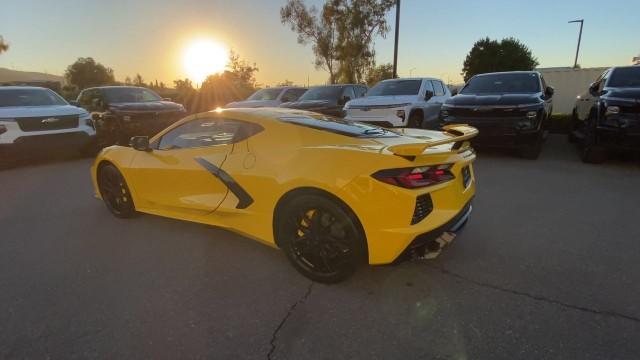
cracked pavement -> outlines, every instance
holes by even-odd
[[[478,191],[470,223],[436,260],[362,268],[354,277],[338,285],[313,284],[296,273],[281,253],[241,236],[207,226],[144,215],[130,221],[113,218],[92,195],[88,172],[89,159],[48,162],[0,172],[0,358],[105,358],[380,359],[635,359],[640,353],[640,229],[638,225],[640,166],[638,160],[620,159],[601,165],[582,165],[574,148],[561,136],[550,136],[539,161],[520,160],[506,153],[480,150],[477,165]]]

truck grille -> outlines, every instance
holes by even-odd
[[[432,200],[430,194],[425,194],[417,197],[416,202],[415,208],[411,222],[411,226],[412,225],[416,224],[421,221],[433,211],[433,205]]]
[[[21,130],[25,132],[56,130],[74,128],[78,127],[79,119],[79,115],[68,115],[64,116],[56,116],[34,117],[17,118],[16,120]]]

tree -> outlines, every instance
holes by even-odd
[[[517,39],[511,37],[503,39],[500,41],[492,40],[487,37],[476,42],[468,54],[464,62],[461,74],[466,82],[474,75],[488,72],[528,70],[532,70],[539,65],[537,58],[533,56],[531,50]]]
[[[335,27],[335,23],[332,19],[330,14],[324,10],[328,7],[328,3],[324,5],[322,15],[318,16],[318,11],[315,6],[307,7],[302,0],[288,0],[287,4],[280,9],[280,17],[283,25],[289,24],[292,31],[298,33],[297,42],[304,45],[311,43],[315,58],[315,65],[318,69],[323,68],[329,72],[329,82],[333,84],[336,78],[336,40],[337,32]]]
[[[89,87],[105,85],[114,83],[115,81],[113,70],[97,62],[91,57],[80,58],[75,62],[67,67],[65,73],[65,77],[68,83],[75,86],[79,91]]]
[[[138,86],[146,86],[146,85],[143,78],[142,77],[139,73],[137,73],[133,80],[133,85]]]
[[[302,0],[288,0],[287,4],[280,9],[281,23],[290,25],[292,31],[298,33],[298,42],[302,44],[311,43],[316,59],[315,63],[318,68],[325,68],[329,73],[329,82],[334,84],[336,81],[354,83],[363,81],[366,70],[374,65],[375,53],[373,47],[373,40],[376,35],[385,37],[389,30],[385,16],[395,3],[395,0],[327,0],[323,6],[321,13],[313,6],[307,7]]]
[[[374,85],[383,80],[389,79],[393,78],[393,65],[390,63],[386,63],[370,68],[366,75],[366,84],[370,87],[374,86]]]
[[[131,78],[128,75],[126,78],[125,76],[124,84],[127,85],[132,85],[132,83],[133,83]]]
[[[0,35],[0,54],[7,51],[9,48],[9,44],[5,42],[4,38]]]

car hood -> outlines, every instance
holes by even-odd
[[[246,100],[242,101],[238,101],[229,103],[224,106],[226,108],[246,108],[269,107],[276,107],[281,104],[279,100]]]
[[[401,96],[369,96],[362,98],[352,100],[348,102],[349,106],[379,106],[385,106],[397,104],[401,104],[414,103],[419,101],[419,96],[415,95],[405,95]]]
[[[475,105],[484,106],[488,106],[531,105],[541,103],[542,101],[539,94],[491,94],[483,95],[463,94],[459,94],[446,100],[444,104],[456,106],[471,106]]]
[[[320,108],[337,107],[337,100],[304,100],[302,101],[288,102],[281,105],[283,107],[298,109],[313,109]]]
[[[169,111],[181,111],[184,109],[182,105],[173,102],[167,101],[155,101],[151,102],[146,102],[124,103],[113,103],[109,104],[110,110],[115,111],[121,111],[125,112],[129,111],[138,112],[143,112],[150,111],[148,112]]]
[[[605,96],[606,97],[611,97],[627,99],[640,101],[640,88],[609,88]]]
[[[0,107],[0,118],[36,117],[51,116],[56,116],[79,115],[88,113],[84,109],[70,105],[57,105],[53,106],[34,106],[12,107]]]

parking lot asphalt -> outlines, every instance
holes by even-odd
[[[351,280],[335,285],[314,284],[298,274],[278,251],[225,230],[147,215],[130,220],[115,219],[93,195],[89,177],[90,158],[46,163],[0,171],[0,358],[108,358],[366,359],[632,359],[640,357],[640,166],[637,160],[614,160],[602,165],[584,165],[562,135],[550,136],[538,161],[521,160],[507,153],[481,150],[475,167],[478,189],[471,220],[455,241],[435,260],[362,268]]]

